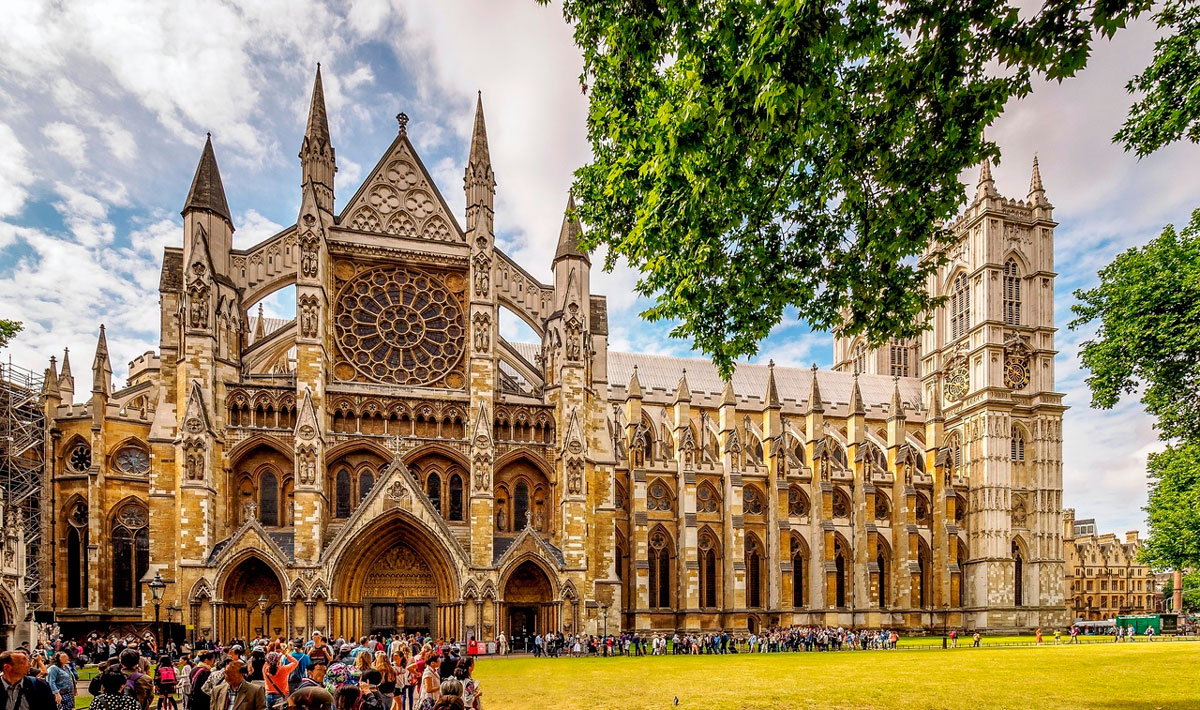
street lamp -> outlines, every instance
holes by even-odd
[[[944,650],[948,647],[947,635],[948,617],[950,607],[949,603],[944,603],[943,626],[943,633],[942,646]]]
[[[266,628],[265,614],[268,602],[264,594],[261,594],[257,601],[257,604],[260,610],[262,617],[262,630],[265,634]]]
[[[158,649],[162,648],[161,626],[160,619],[160,609],[166,585],[161,576],[160,572],[156,571],[154,578],[148,584],[155,610],[156,641]]]
[[[608,608],[606,604],[601,603],[600,608],[603,619],[602,618],[603,627],[601,645],[602,649],[602,653],[606,655],[608,647],[607,642],[607,610]]]

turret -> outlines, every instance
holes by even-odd
[[[302,170],[302,187],[314,189],[319,208],[332,214],[334,206],[334,177],[337,171],[334,148],[332,148],[322,84],[320,65],[318,62],[305,134],[299,154]]]
[[[50,356],[49,364],[45,372],[41,394],[49,403],[55,406],[61,401],[59,383],[59,379],[55,356]]]
[[[105,326],[101,324],[93,367],[93,384],[92,391],[94,395],[102,395],[106,400],[112,391],[112,372],[105,332]]]
[[[893,390],[887,423],[888,443],[889,448],[897,447],[903,444],[906,436],[905,427],[906,416],[899,388],[899,377],[893,377]]]
[[[853,381],[850,399],[850,408],[848,420],[847,441],[851,444],[860,444],[864,441],[866,432],[865,417],[865,408],[860,389],[858,372],[853,374]]]
[[[824,438],[824,423],[823,416],[824,410],[823,399],[819,386],[817,365],[813,363],[812,368],[812,374],[809,399],[805,416],[807,441],[815,442]]]
[[[980,175],[977,185],[976,200],[982,199],[986,197],[995,197],[999,195],[994,182],[991,171],[990,160],[985,158],[981,166]]]
[[[217,274],[224,275],[228,272],[229,251],[232,247],[232,236],[234,229],[211,139],[210,133],[206,142],[181,214],[184,219],[185,247],[185,264],[193,264],[199,257],[197,251],[202,249],[206,252],[204,259],[211,262],[211,267]]]

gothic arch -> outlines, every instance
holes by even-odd
[[[125,437],[109,447],[106,456],[110,458],[126,446],[134,446],[143,450],[148,453],[150,449],[146,441],[140,437],[131,435]]]
[[[498,580],[498,589],[506,590],[514,575],[523,564],[532,563],[548,580],[550,587],[550,599],[558,598],[560,593],[556,572],[543,557],[531,551],[527,551],[509,560],[501,571]]]
[[[212,587],[206,577],[201,577],[193,584],[187,598],[190,602],[197,603],[203,600],[210,600],[213,598]]]
[[[440,602],[460,600],[460,573],[465,567],[451,549],[451,542],[440,539],[437,531],[431,530],[417,517],[403,508],[397,507],[387,510],[360,529],[338,549],[331,549],[332,554],[325,564],[333,571],[332,579],[336,581],[332,597],[341,602],[360,601],[363,587],[377,562],[394,549],[400,547],[408,548],[427,564]]]
[[[281,592],[288,588],[286,571],[276,559],[260,550],[251,548],[247,548],[238,551],[222,562],[216,574],[214,587],[221,601],[228,601],[228,587],[232,575],[246,562],[251,559],[257,559],[273,572]]]
[[[1024,278],[1034,270],[1030,265],[1029,261],[1025,254],[1019,249],[1015,247],[1010,247],[1004,254],[999,263],[1005,265],[1010,259],[1015,262],[1018,269],[1018,277]]]
[[[290,460],[294,460],[294,453],[291,447],[277,438],[261,434],[256,434],[235,445],[228,453],[228,458],[231,468],[236,468],[243,458],[247,456],[260,446],[273,449]]]
[[[376,455],[386,461],[390,461],[394,456],[393,452],[377,442],[369,439],[357,439],[333,446],[325,452],[325,458],[327,462],[331,462],[357,451],[367,451]],[[436,444],[430,444],[427,446],[443,448]]]

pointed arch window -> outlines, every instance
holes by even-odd
[[[649,542],[649,586],[650,606],[656,608],[670,608],[670,564],[671,560],[669,540],[664,532],[657,530],[652,535]]]
[[[1010,443],[1010,460],[1013,462],[1025,462],[1025,442],[1022,431],[1014,426],[1011,430]]]
[[[374,478],[372,472],[368,470],[364,470],[359,473],[358,482],[358,502],[362,502],[366,498],[374,484]]]
[[[711,483],[705,482],[700,485],[697,490],[697,513],[717,513],[720,509],[720,498]]]
[[[753,608],[762,607],[762,577],[763,555],[761,546],[755,538],[748,536],[746,543],[746,556],[745,561],[747,573],[747,606]]]
[[[142,602],[142,590],[140,581],[149,569],[149,544],[148,511],[141,503],[131,502],[121,507],[114,518],[112,535],[113,575],[112,603],[114,607],[123,608],[140,607]]]
[[[910,348],[902,341],[898,339],[892,339],[889,346],[890,354],[890,368],[892,376],[906,377],[910,376]]]
[[[802,608],[805,603],[805,558],[803,547],[798,539],[794,537],[791,540],[792,577],[793,607]]]
[[[918,596],[919,606],[923,608],[929,606],[929,599],[928,597],[931,568],[928,549],[922,540],[918,552]]]
[[[451,475],[449,483],[449,519],[453,521],[463,521],[464,517],[463,492],[463,481],[461,476],[456,472]]]
[[[970,292],[968,276],[964,273],[960,273],[952,282],[950,298],[950,339],[955,340],[965,335],[970,326]]]
[[[878,545],[876,562],[878,569],[878,605],[880,609],[886,609],[888,598],[888,558],[882,545]]]
[[[274,527],[279,525],[279,479],[273,471],[269,470],[262,473],[259,480],[259,521],[263,526]]]
[[[349,518],[351,510],[351,476],[348,470],[343,468],[338,471],[335,482],[336,518]]]
[[[855,346],[853,354],[853,364],[854,372],[862,374],[866,372],[867,358],[867,350],[865,345],[860,342]]]
[[[698,543],[700,562],[700,582],[701,608],[717,608],[718,572],[717,556],[716,552],[717,544],[715,536],[709,531],[705,530],[699,537]]]
[[[1016,542],[1012,542],[1012,554],[1014,561],[1014,576],[1013,580],[1014,596],[1014,605],[1019,607],[1024,605],[1023,582],[1023,557],[1019,547]]]
[[[80,500],[71,507],[67,520],[67,607],[72,608],[79,608],[87,606],[88,558],[87,554],[88,534],[88,507]]]
[[[442,484],[440,475],[435,471],[430,473],[426,481],[426,491],[429,499],[434,508],[440,512],[442,511]]]
[[[513,521],[514,530],[522,530],[526,525],[526,520],[530,510],[530,497],[528,485],[523,481],[518,481],[514,488]]]
[[[847,591],[847,556],[846,551],[840,539],[835,541],[835,605],[839,608],[844,608],[846,605]]]
[[[1003,307],[1004,321],[1006,325],[1020,325],[1021,319],[1021,281],[1016,260],[1010,257],[1006,262],[1003,271]]]

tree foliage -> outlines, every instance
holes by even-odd
[[[607,247],[607,269],[622,257],[641,272],[638,291],[656,300],[645,317],[680,321],[672,335],[690,338],[728,375],[737,356],[751,354],[789,307],[817,328],[869,334],[874,344],[919,333],[934,300],[923,287],[951,233],[941,225],[963,204],[959,174],[998,152],[981,134],[1012,99],[1029,93],[1032,77],[1069,78],[1086,64],[1094,37],[1110,35],[1150,5],[1143,0],[1100,0],[1091,4],[1049,0],[1034,14],[1002,0],[965,0],[961,2],[761,0],[637,0],[615,3],[564,0],[564,13],[584,54],[583,88],[590,94],[588,133],[594,160],[577,171],[574,187],[580,218],[590,226],[584,248]]]
[[[1165,451],[1149,456],[1148,471],[1151,485],[1147,511],[1151,533],[1140,552],[1140,560],[1156,568],[1200,568],[1200,443],[1190,442],[1181,445],[1168,447]]]
[[[1161,235],[1143,247],[1128,250],[1099,272],[1100,285],[1074,293],[1079,302],[1071,307],[1076,317],[1069,326],[1074,329],[1094,323],[1099,325],[1096,337],[1082,343],[1081,360],[1091,373],[1086,381],[1092,392],[1092,406],[1111,409],[1122,397],[1143,388],[1141,400],[1149,413],[1155,416],[1163,438],[1200,442],[1200,209],[1193,212],[1190,224],[1178,232],[1169,224]]]
[[[1114,138],[1125,144],[1127,150],[1135,150],[1139,156],[1145,156],[1168,144],[1185,137],[1193,143],[1200,143],[1200,4],[1193,0],[1172,0],[1164,4],[1155,16],[1158,26],[1166,35],[1157,41],[1152,62],[1141,74],[1130,81],[1127,88],[1130,93],[1145,93],[1131,108],[1128,120]]]
[[[0,348],[5,347],[12,338],[23,329],[22,322],[11,320],[0,319]]]

